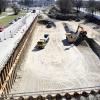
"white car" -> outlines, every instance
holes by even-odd
[[[11,20],[13,21],[9,22],[9,24],[14,24],[15,22],[15,20]]]
[[[44,34],[44,37],[46,44],[49,40],[49,34]]]

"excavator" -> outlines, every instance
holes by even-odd
[[[82,41],[86,39],[86,35],[87,33],[88,32],[84,31],[83,26],[82,28],[79,24],[78,27],[75,33],[70,33],[66,34],[66,40],[71,44],[75,44],[76,46],[80,44]],[[80,29],[81,29],[81,30],[80,31]]]

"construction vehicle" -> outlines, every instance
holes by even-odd
[[[79,45],[86,37],[87,32],[85,31],[84,31],[83,27],[82,27],[79,25],[75,33],[70,33],[66,34],[66,38],[68,42],[72,44],[72,43],[76,45]],[[81,29],[80,31],[78,30]]]
[[[37,48],[40,49],[44,49],[44,48],[48,42],[49,40],[49,35],[48,34],[44,34],[44,38],[39,40],[37,43]]]
[[[44,34],[44,37],[46,44],[49,40],[49,34]]]
[[[48,22],[46,26],[47,28],[51,28],[52,26],[52,22]]]
[[[36,11],[37,10],[33,10],[32,13],[35,13]]]
[[[44,39],[40,39],[37,43],[37,48],[40,49],[44,49],[44,48],[46,44]]]

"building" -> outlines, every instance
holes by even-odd
[[[39,7],[50,6],[55,4],[55,0],[6,0],[9,2],[7,3],[11,5],[12,4],[19,3],[20,1],[24,2],[22,4],[27,6],[34,7]]]
[[[18,4],[20,0],[7,0],[8,4],[10,5],[14,4]]]
[[[24,3],[22,4],[24,4],[31,7],[38,7],[49,6],[54,5],[55,1],[56,0],[7,0],[9,4],[17,3],[21,1]]]
[[[54,5],[55,1],[56,0],[28,0],[29,4],[28,2],[29,6],[33,7],[31,6],[36,7],[41,7]]]

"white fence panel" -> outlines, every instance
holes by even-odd
[[[3,32],[0,32],[0,41],[7,40],[5,39],[11,38],[17,33],[20,28],[24,25],[23,20],[25,20],[24,17],[20,19],[16,22],[5,29],[4,30]]]
[[[8,27],[2,32],[0,32],[0,42],[4,40],[6,40],[10,38],[11,38],[15,37],[13,36],[16,35],[21,28],[22,26],[26,25],[26,29],[24,30],[27,30],[32,22],[32,20],[34,20],[37,15],[36,13],[27,13],[25,17],[24,15],[24,17],[20,19],[16,22]]]

